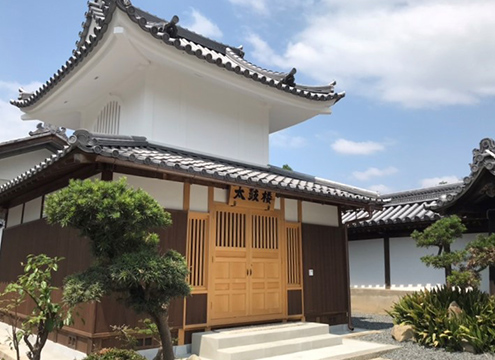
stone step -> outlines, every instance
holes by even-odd
[[[305,323],[298,322],[298,323],[271,325],[251,327],[220,330],[193,334],[192,341],[192,352],[200,355],[198,356],[216,360],[220,360],[216,357],[219,350],[230,348],[253,345],[259,346],[265,343],[269,343],[286,340],[292,340],[300,338],[322,335],[329,335],[329,328],[327,324]],[[335,342],[341,343],[340,337],[335,336]]]
[[[344,338],[342,344],[339,345],[304,351],[296,352],[289,354],[267,357],[257,358],[254,360],[366,360],[375,359],[400,347],[397,346],[380,344],[362,341],[348,339]]]
[[[323,335],[317,335],[313,336],[297,337],[289,339],[248,345],[231,347],[223,349],[220,349],[212,360],[253,360],[268,357],[266,358],[280,355],[285,356],[292,353],[315,349],[332,347],[341,344],[342,340],[340,336],[328,334]]]

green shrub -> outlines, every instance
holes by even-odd
[[[146,360],[146,358],[140,355],[133,350],[117,349],[112,348],[110,349],[105,349],[98,351],[100,352],[94,353],[89,355],[82,360]]]
[[[490,352],[495,353],[495,298],[478,290],[455,289],[445,286],[438,289],[420,291],[403,297],[396,303],[388,313],[393,319],[395,324],[404,324],[411,325],[415,332],[415,336],[418,343],[427,346],[444,348],[449,351],[462,351],[465,346],[470,345],[476,353]],[[456,315],[449,314],[448,307],[454,300],[462,310],[462,314]]]

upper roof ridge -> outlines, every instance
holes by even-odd
[[[130,0],[94,0],[88,2],[88,10],[85,15],[86,19],[72,55],[60,69],[37,90],[33,92],[27,92],[21,88],[17,100],[10,100],[11,104],[21,108],[32,106],[43,97],[78,66],[95,48],[106,32],[114,14],[115,9],[119,9],[127,14],[129,18],[143,30],[166,45],[173,46],[178,50],[242,76],[246,77],[263,84],[294,95],[314,101],[331,101],[335,103],[345,96],[344,92],[334,93],[335,82],[324,86],[302,86],[295,83],[294,76],[297,70],[293,68],[288,74],[261,68],[243,59],[244,55],[242,48],[230,47],[217,41],[208,38],[177,25],[178,17],[174,16],[171,21],[166,21],[133,6]]]

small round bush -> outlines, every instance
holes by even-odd
[[[146,358],[140,355],[133,350],[119,349],[111,348],[109,349],[103,349],[95,353],[89,355],[82,360],[146,360]]]
[[[460,351],[469,350],[478,353],[495,353],[495,298],[477,289],[469,290],[444,286],[430,290],[423,290],[402,297],[392,308],[388,313],[393,319],[395,324],[412,325],[417,343],[427,346],[444,348],[449,351]],[[454,301],[460,309],[459,313],[449,312],[449,307]]]

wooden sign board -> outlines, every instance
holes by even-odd
[[[274,207],[276,197],[275,193],[270,191],[242,186],[230,186],[229,197],[229,205],[232,206],[266,210],[272,210]]]

